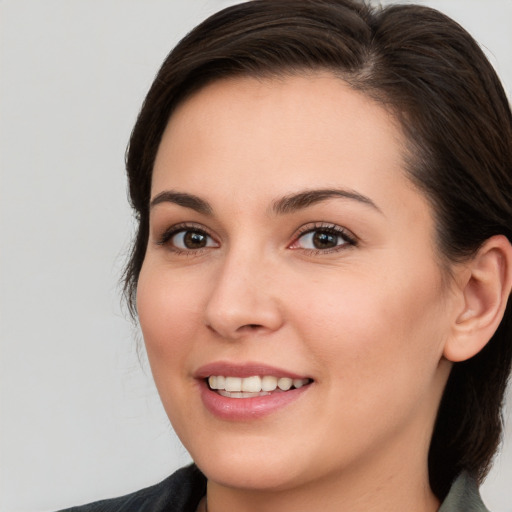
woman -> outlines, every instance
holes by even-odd
[[[140,323],[155,381],[171,423],[197,465],[182,470],[156,486],[125,497],[86,506],[79,510],[225,511],[378,510],[453,511],[485,510],[477,490],[488,469],[501,433],[500,409],[512,358],[510,294],[512,286],[512,115],[500,82],[478,46],[462,28],[437,11],[417,6],[392,6],[379,10],[351,0],[259,0],[222,10],[192,31],[166,59],[148,94],[132,134],[127,159],[131,200],[138,217],[138,231],[125,277],[127,298]]]

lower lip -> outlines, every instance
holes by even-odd
[[[209,388],[205,381],[200,381],[200,388],[201,398],[207,410],[212,414],[220,419],[232,421],[243,421],[257,419],[266,416],[283,408],[300,398],[311,386],[311,384],[284,392],[276,392],[268,395],[249,398],[231,398],[222,396]]]

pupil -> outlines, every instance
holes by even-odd
[[[206,237],[204,234],[196,232],[190,232],[190,231],[185,234],[184,239],[184,243],[186,247],[190,249],[194,249],[201,248],[206,246]]]
[[[313,242],[314,246],[318,249],[332,248],[337,246],[337,235],[329,233],[323,232],[316,232],[313,238]]]

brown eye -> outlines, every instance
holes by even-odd
[[[217,243],[205,232],[198,230],[187,229],[187,230],[184,229],[174,234],[170,239],[170,243],[176,248],[182,250],[196,250],[209,247],[218,247]]]
[[[313,245],[316,249],[324,249],[333,248],[339,245],[338,239],[340,238],[339,235],[335,235],[335,234],[318,231],[314,232],[312,238],[311,236],[311,241]]]
[[[302,249],[307,251],[328,252],[334,250],[338,250],[350,246],[357,245],[355,237],[344,228],[334,225],[323,226],[319,225],[303,231],[290,246],[291,249]]]
[[[187,248],[192,249],[196,249],[204,247],[207,245],[207,236],[202,233],[187,231],[189,232],[185,232],[183,239],[183,243]]]
[[[297,245],[301,248],[305,249],[322,250],[332,249],[346,244],[350,242],[344,237],[342,233],[334,232],[324,229],[316,229],[305,233],[297,239]]]

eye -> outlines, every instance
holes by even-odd
[[[172,236],[170,240],[175,247],[180,249],[189,250],[200,249],[206,247],[211,247],[216,245],[209,235],[200,231],[184,230],[179,232]]]
[[[296,238],[294,242],[289,247],[292,249],[302,249],[312,251],[323,251],[327,252],[340,249],[347,245],[351,246],[356,245],[356,238],[345,229],[335,225],[321,225],[311,227],[305,226],[302,231]]]
[[[218,247],[219,245],[213,238],[212,236],[202,229],[191,226],[174,226],[165,232],[158,242],[159,245],[168,245],[172,249],[178,252],[190,252],[212,247]]]

